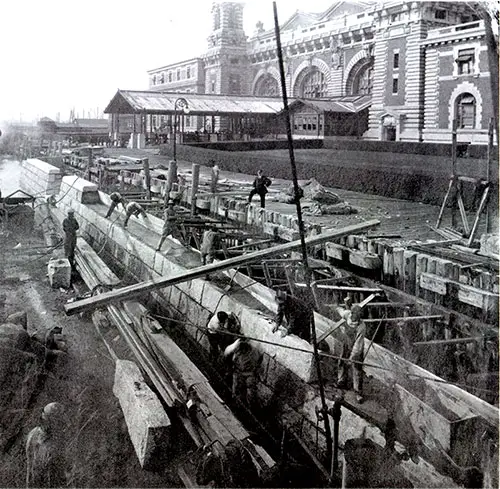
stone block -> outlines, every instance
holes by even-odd
[[[71,266],[69,261],[66,257],[61,259],[51,259],[48,264],[48,275],[50,284],[52,288],[69,288],[71,284]]]
[[[158,398],[146,384],[142,375],[135,363],[125,360],[117,360],[116,365],[113,392],[118,399],[120,403],[128,429],[130,437],[142,468],[147,468],[152,465],[156,457],[163,456],[170,446],[171,422]]]

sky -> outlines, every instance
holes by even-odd
[[[0,9],[0,120],[33,121],[45,116],[68,122],[72,108],[79,117],[94,117],[100,115],[118,89],[143,90],[148,88],[148,70],[201,55],[207,50],[207,40],[211,27],[211,0],[142,0],[135,2],[128,0],[87,0],[83,2],[72,0],[1,0]],[[272,0],[246,0],[244,10],[244,26],[247,36],[252,35],[259,20],[263,22],[266,30],[274,27]],[[320,13],[333,4],[335,0],[277,0],[278,17],[281,24],[298,9]]]

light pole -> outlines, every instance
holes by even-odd
[[[182,97],[180,97],[175,100],[174,107],[174,127],[173,156],[173,160],[176,161],[176,151],[177,125],[177,110],[178,108],[182,109],[185,113],[189,113],[189,105],[186,99]]]

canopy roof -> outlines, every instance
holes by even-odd
[[[176,100],[182,97],[187,101],[190,115],[256,115],[277,114],[283,111],[283,103],[281,97],[263,97],[232,95],[204,94],[150,91],[140,91],[118,90],[104,111],[106,113],[137,114],[173,114]],[[332,112],[355,113],[367,108],[371,103],[371,95],[351,96],[324,99],[290,99],[290,109],[298,108],[303,104],[318,112]],[[181,104],[178,104],[177,112],[182,110]]]
[[[301,107],[305,106],[319,112],[355,113],[367,108],[371,105],[371,95],[358,96],[348,96],[326,99],[295,99],[290,105],[290,110],[296,110]]]
[[[137,91],[119,90],[105,109],[104,113],[121,113],[132,114],[136,113],[157,114],[173,114],[176,100],[181,97],[188,101],[189,115],[244,115],[275,114],[280,112],[283,108],[282,98],[274,97],[261,97],[229,95],[182,93],[178,93],[151,91]],[[178,104],[177,111],[181,110]]]

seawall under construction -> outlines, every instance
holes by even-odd
[[[384,386],[393,386],[393,410],[368,401],[363,409],[376,412],[371,423],[354,411],[343,407],[340,423],[340,443],[364,434],[383,447],[385,442],[380,426],[390,416],[394,417],[400,431],[400,440],[422,448],[418,464],[411,459],[400,463],[406,477],[418,487],[451,487],[460,483],[451,477],[453,470],[443,469],[445,462],[433,463],[443,451],[462,465],[479,463],[486,479],[492,481],[497,479],[496,452],[479,440],[471,441],[470,432],[483,425],[495,431],[498,415],[496,408],[455,386],[442,382],[435,376],[374,343],[366,359],[365,374]],[[293,335],[282,338],[272,333],[272,318],[276,308],[272,291],[234,270],[228,270],[220,280],[209,281],[197,279],[151,293],[154,300],[172,317],[183,322],[185,331],[206,350],[209,344],[202,329],[209,315],[219,310],[229,310],[239,316],[243,334],[254,339],[265,358],[260,374],[259,395],[261,404],[274,408],[272,413],[294,429],[298,436],[313,446],[318,436],[320,450],[324,442],[322,432],[317,428],[319,398],[311,345]],[[97,186],[77,177],[61,177],[57,169],[41,162],[31,160],[24,163],[23,187],[29,192],[55,195],[56,207],[46,204],[39,206],[45,218],[51,217],[57,229],[69,208],[74,209],[80,225],[80,233],[117,273],[126,284],[180,273],[200,265],[199,254],[170,239],[164,252],[154,251],[164,222],[150,214],[144,221],[132,218],[127,229],[122,226],[123,213],[109,220],[104,217],[110,201],[107,195],[98,191]],[[331,327],[331,321],[317,313],[316,322],[319,335]],[[335,359],[324,356],[321,365],[327,374],[335,371]],[[283,226],[284,219],[275,214],[264,225]],[[331,352],[335,353],[338,345],[333,335],[328,340]]]

